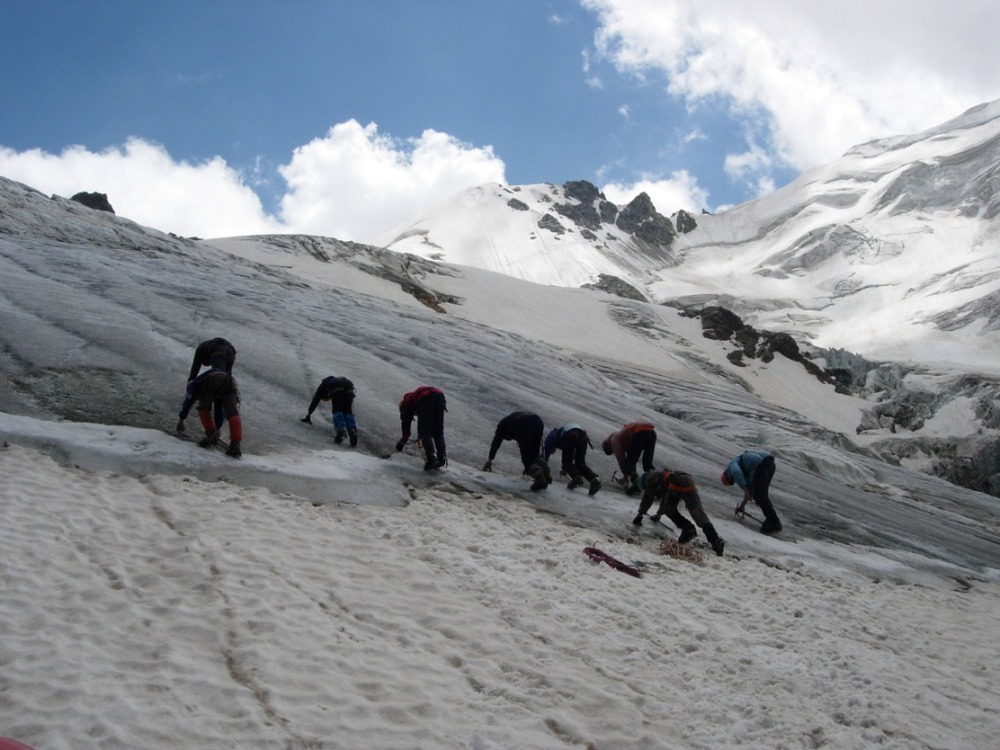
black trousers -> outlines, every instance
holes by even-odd
[[[446,448],[444,434],[444,416],[446,409],[446,400],[443,393],[429,393],[420,399],[416,407],[417,429],[417,435],[424,449],[427,460],[444,460],[446,456]]]

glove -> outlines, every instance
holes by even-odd
[[[300,421],[304,423],[308,423],[311,424],[311,415],[307,415],[300,420]]]
[[[404,448],[407,442],[407,438],[403,438],[397,442],[395,447],[397,452],[401,452]]]
[[[183,419],[179,419],[176,426],[176,431],[180,433],[185,431],[185,423]]]
[[[492,462],[491,460],[487,460],[483,466],[481,471],[488,472],[492,472]]]
[[[742,518],[745,514],[746,500],[735,507],[735,516]]]

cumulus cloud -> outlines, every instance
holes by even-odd
[[[684,100],[693,111],[723,102],[731,114],[747,124],[747,132],[763,138],[772,165],[758,159],[759,170],[775,165],[801,170],[835,158],[852,146],[873,138],[922,131],[1000,94],[994,74],[993,36],[1000,23],[1000,5],[990,0],[972,0],[946,7],[936,3],[914,3],[910,0],[846,0],[836,3],[806,3],[796,0],[580,0],[599,17],[596,50],[622,73],[646,79],[653,72],[666,77],[668,94]]]
[[[287,182],[278,217],[267,213],[251,184],[266,182],[255,162],[244,175],[218,156],[198,165],[173,159],[163,146],[132,137],[124,146],[93,152],[76,145],[54,155],[37,149],[22,152],[0,147],[0,174],[45,192],[68,196],[82,191],[107,193],[117,214],[147,226],[186,236],[214,237],[266,233],[308,233],[366,242],[418,214],[434,202],[460,190],[487,182],[504,182],[505,165],[488,147],[476,148],[443,133],[427,130],[418,138],[402,141],[380,135],[374,123],[364,127],[352,120],[332,127],[328,134],[295,150],[289,163],[277,169]]]
[[[686,170],[673,172],[668,179],[657,179],[653,177],[646,177],[630,184],[610,183],[603,186],[602,190],[609,201],[618,205],[627,204],[640,193],[645,192],[649,196],[657,210],[662,214],[669,216],[681,209],[691,212],[698,212],[708,207],[708,194]]]
[[[325,235],[365,242],[418,214],[432,203],[462,189],[489,182],[505,183],[505,164],[493,154],[492,147],[474,147],[444,133],[426,129],[420,137],[403,141],[379,134],[376,124],[361,126],[355,119],[333,126],[326,135],[296,149],[290,163],[279,170],[288,184],[288,191],[280,203],[283,223],[298,232]]]
[[[36,149],[20,152],[0,147],[0,174],[46,193],[69,197],[78,192],[107,192],[116,213],[144,225],[185,236],[218,236],[274,232],[279,224],[266,214],[256,193],[245,184],[239,173],[218,157],[199,164],[173,160],[162,146],[132,137],[124,146],[93,152],[79,146],[72,146],[55,155]]]

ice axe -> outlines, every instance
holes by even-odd
[[[645,516],[656,523],[670,530],[675,530],[673,526],[665,523],[661,519],[656,519],[650,514],[646,512]]]
[[[755,516],[755,515],[745,510],[744,506],[736,506],[735,514],[738,518],[742,520],[746,516],[748,516],[759,523],[763,523],[763,521]]]

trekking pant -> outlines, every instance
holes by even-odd
[[[540,460],[544,428],[543,420],[535,414],[521,418],[516,425],[516,440],[525,472]]]
[[[633,434],[626,450],[625,462],[622,468],[625,476],[633,476],[637,474],[637,466],[641,456],[643,473],[653,470],[653,459],[656,441],[656,432],[650,429],[637,431]]]
[[[775,472],[775,461],[773,457],[767,457],[755,468],[751,481],[751,495],[754,501],[761,509],[766,521],[777,522],[780,527],[780,522],[769,497],[769,487]]]
[[[588,445],[586,439],[579,440],[578,436],[568,433],[562,437],[563,448],[561,468],[571,479],[581,476],[587,481],[591,481],[599,476],[586,464],[586,457]]]
[[[671,491],[661,500],[656,515],[665,516],[681,531],[694,528],[694,524],[682,515],[677,507],[682,499],[684,504],[695,524],[702,529],[708,542],[714,545],[719,536],[703,507],[698,490],[692,487],[689,491]],[[639,509],[639,514],[644,515],[652,505],[654,498],[644,496]]]
[[[430,462],[434,460],[445,461],[446,457],[446,450],[444,434],[444,414],[446,410],[446,400],[443,393],[428,393],[421,398],[417,404],[416,410],[417,424],[417,435],[425,451],[426,460]]]
[[[356,431],[356,423],[355,418],[352,412],[348,412],[334,411],[332,415],[332,422],[337,432],[339,433],[345,430],[352,431]]]
[[[231,374],[221,371],[213,371],[207,376],[199,394],[198,412],[200,420],[207,433],[221,429],[221,421],[217,421],[212,415],[213,409],[217,409],[220,403],[224,414],[229,423],[230,442],[240,442],[242,438],[242,424],[238,409],[238,391],[236,382]]]

